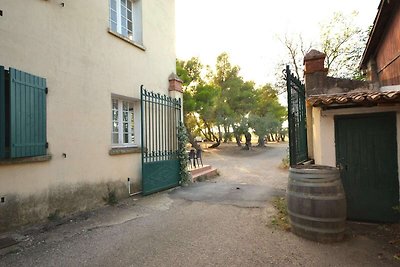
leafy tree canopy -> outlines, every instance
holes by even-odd
[[[192,58],[187,61],[177,60],[177,74],[183,80],[184,94],[184,103],[185,125],[188,129],[189,135],[196,135],[200,134],[210,141],[216,142],[215,147],[223,141],[227,142],[233,135],[236,139],[236,142],[240,145],[241,136],[249,130],[250,125],[257,134],[264,140],[264,135],[268,133],[278,132],[285,118],[286,110],[279,104],[277,91],[272,88],[270,84],[257,88],[253,81],[246,81],[239,75],[240,67],[231,63],[227,53],[222,53],[217,57],[214,71],[206,65],[206,72],[204,67],[197,58]],[[207,73],[203,78],[202,73]]]
[[[281,72],[285,64],[289,64],[291,69],[301,81],[303,77],[303,59],[307,52],[314,48],[326,54],[325,64],[328,69],[328,75],[341,78],[362,79],[361,75],[358,68],[367,40],[370,29],[362,29],[354,24],[354,19],[358,16],[358,12],[352,12],[349,16],[342,13],[336,12],[330,19],[325,22],[320,23],[320,38],[314,42],[305,42],[301,34],[290,36],[279,37],[287,51],[287,61],[278,63],[277,73],[278,79],[278,87],[282,88],[285,85],[281,83]]]

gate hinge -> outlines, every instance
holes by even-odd
[[[45,94],[48,94],[48,87],[46,87],[45,90]]]
[[[47,143],[46,141],[45,148],[48,149],[49,145],[48,141]]]

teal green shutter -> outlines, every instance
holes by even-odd
[[[5,157],[5,128],[6,123],[5,110],[5,74],[4,67],[0,65],[0,159]]]
[[[11,158],[37,156],[46,154],[46,79],[26,73],[25,72],[10,68],[10,143]]]

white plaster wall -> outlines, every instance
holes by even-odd
[[[148,89],[168,95],[168,76],[175,71],[175,39],[174,0],[142,0],[143,22],[143,44],[145,51],[109,33],[109,0],[65,1],[65,6],[61,8],[59,0],[2,0],[0,8],[3,12],[0,22],[0,65],[16,68],[46,78],[49,91],[47,98],[47,136],[49,144],[49,153],[53,155],[49,162],[10,165],[0,165],[0,195],[17,194],[26,196],[46,191],[49,187],[66,184],[93,183],[122,180],[126,181],[129,176],[135,183],[140,181],[141,158],[139,153],[114,156],[108,154],[111,144],[111,93],[133,98],[140,98],[140,85],[144,84]],[[67,157],[63,158],[61,153],[66,153]]]
[[[316,164],[331,166],[336,166],[335,146],[334,135],[334,121],[332,115],[321,115],[321,108],[313,108],[312,112],[313,122],[313,141],[314,159]]]

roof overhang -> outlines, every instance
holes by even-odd
[[[379,104],[396,103],[400,103],[400,91],[388,91],[386,92],[372,91],[362,92],[356,92],[336,94],[312,95],[307,98],[307,103],[314,107],[323,107],[327,108],[331,107],[358,106],[374,106]]]
[[[376,50],[383,35],[387,24],[390,20],[392,15],[396,8],[400,3],[400,1],[396,0],[381,0],[379,5],[377,14],[374,21],[373,27],[371,31],[368,39],[367,44],[362,57],[360,65],[360,69],[366,69],[370,58],[375,56]]]

